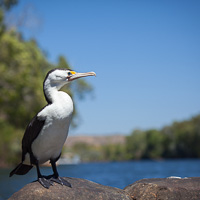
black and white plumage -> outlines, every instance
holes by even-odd
[[[66,93],[62,91],[59,91],[62,87],[73,80],[83,77],[97,75],[93,72],[83,73],[77,73],[71,70],[65,69],[53,69],[47,73],[46,77],[43,84],[44,95],[48,103],[31,121],[27,127],[22,140],[22,161],[15,169],[10,172],[10,176],[15,175],[13,174],[24,175],[35,165],[37,169],[38,180],[45,188],[49,188],[53,181],[58,183],[64,185],[71,187],[70,183],[63,179],[59,177],[56,166],[56,162],[60,157],[62,148],[67,138],[73,110],[73,102],[70,96]],[[49,160],[52,166],[53,174],[50,178],[46,178],[42,176],[40,172],[39,165],[44,163]]]

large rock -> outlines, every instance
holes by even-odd
[[[76,178],[63,178],[72,184],[72,188],[71,188],[54,183],[54,186],[52,186],[48,189],[43,188],[38,182],[34,182],[27,185],[23,188],[11,196],[9,200],[42,200],[46,199],[75,200],[139,200],[200,200],[200,178],[182,178],[184,179],[176,178],[166,178],[144,179],[140,180],[128,186],[123,190],[111,187],[101,185],[87,180]]]
[[[46,189],[39,184],[38,182],[34,182],[27,185],[17,192],[12,195],[9,199],[10,200],[42,200],[46,199],[73,200],[131,200],[131,199],[123,190],[111,187],[101,185],[87,180],[76,178],[63,178],[70,182],[72,186],[72,188],[71,188],[54,183],[54,186],[52,186],[48,189]]]
[[[130,196],[133,200],[200,200],[200,178],[194,177],[196,178],[162,178],[148,179],[144,179],[137,181],[134,183],[128,186],[124,189]]]

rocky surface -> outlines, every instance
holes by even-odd
[[[198,177],[193,178],[162,178],[148,179],[144,179],[137,181],[134,183],[128,186],[124,189],[130,196],[133,200],[200,200],[200,177]]]
[[[101,185],[87,180],[76,178],[63,178],[66,179],[72,186],[72,188],[71,188],[54,183],[55,184],[48,189],[43,188],[38,182],[34,182],[27,185],[23,188],[14,194],[8,199],[11,200],[45,200],[50,199],[55,200],[53,199],[66,200],[131,200],[131,199],[123,190],[111,187]]]
[[[140,180],[128,186],[123,190],[111,187],[101,185],[87,180],[76,178],[63,178],[72,184],[72,188],[71,188],[57,184],[56,183],[48,189],[43,188],[38,182],[34,182],[27,185],[23,188],[11,196],[8,200],[40,200],[48,199],[73,200],[136,200],[200,200],[200,178],[196,177],[194,178],[182,178],[184,179],[176,178],[166,178],[144,179]]]

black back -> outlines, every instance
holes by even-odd
[[[43,127],[45,122],[45,120],[39,120],[37,116],[37,114],[31,121],[27,127],[22,140],[22,162],[23,162],[25,158],[25,154],[28,152],[31,156],[32,155],[32,151],[31,146],[34,140],[36,139]]]

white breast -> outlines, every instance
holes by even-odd
[[[35,157],[38,159],[39,163],[43,163],[51,159],[56,159],[60,154],[63,146],[65,142],[68,135],[69,126],[71,121],[71,118],[73,110],[73,103],[70,97],[65,93],[60,91],[57,96],[57,100],[43,109],[39,114],[38,112],[38,117],[42,119],[45,119],[45,123],[43,128],[38,136],[34,141],[32,144],[32,151]]]

